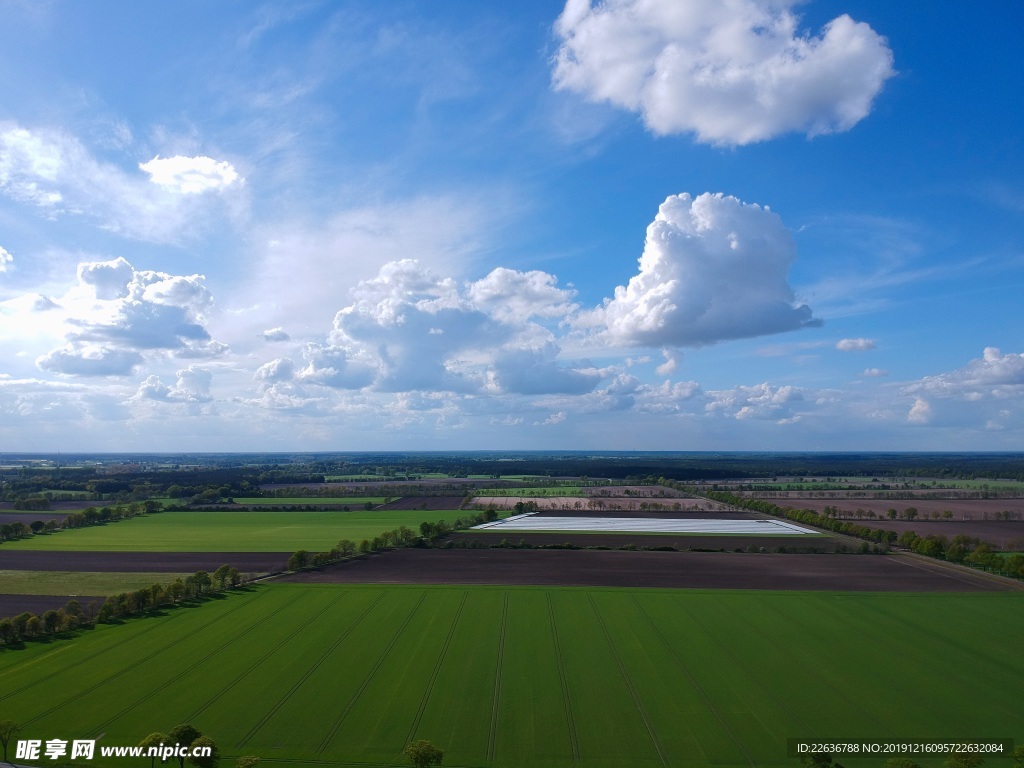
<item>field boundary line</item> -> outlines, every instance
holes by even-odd
[[[668,759],[652,724],[634,683],[615,645],[602,615],[596,604],[592,593],[588,593],[588,600],[619,670],[620,674],[630,693],[636,708],[642,719],[658,755],[663,765],[669,765]]]
[[[123,645],[132,641],[143,635],[160,628],[158,621],[151,626],[139,631],[138,634],[119,640],[103,647],[90,655],[83,658],[74,664],[68,665],[35,680],[31,683],[25,685],[20,688],[9,690],[0,695],[0,702],[51,678],[62,674],[70,670],[118,648]],[[58,648],[52,652],[58,652],[62,649]],[[18,669],[17,665],[10,669]],[[168,618],[175,618],[174,615]]]
[[[1008,577],[975,569],[960,564],[934,558],[909,551],[890,554],[894,561],[905,566],[943,575],[960,582],[977,587],[978,581],[972,582],[965,577],[969,575],[983,582],[1003,585],[1007,591],[1024,590],[1024,582]]]
[[[261,625],[274,617],[288,607],[290,603],[284,603],[281,607],[265,615],[219,646],[214,648],[191,664],[178,672],[164,683],[150,691],[144,696],[101,723],[96,727],[96,731],[104,731],[112,723],[133,709],[175,683],[180,682],[179,678],[190,672],[218,654],[228,650],[229,646],[239,641]]]
[[[406,740],[407,745],[412,741],[427,706],[431,693],[455,633],[465,605],[468,598],[468,592],[464,591],[450,628],[429,679]]]
[[[331,645],[314,663],[271,708],[236,745],[237,749],[244,747],[253,736],[267,723],[318,668],[326,659],[351,633],[364,619],[383,599],[388,591],[383,591],[359,616]]]
[[[322,754],[340,729],[343,722],[364,692],[404,632],[406,628],[418,611],[426,599],[427,591],[423,590],[419,599],[407,616],[364,679],[361,685],[351,697],[345,708],[336,720],[319,746],[316,753],[318,755]]]
[[[332,607],[343,597],[351,593],[346,591],[340,594],[337,599],[330,603],[303,623],[239,674],[226,686],[204,703],[201,707],[186,718],[186,723],[194,720],[265,661],[287,643]],[[300,601],[296,600],[289,604],[289,607]],[[300,595],[300,599],[306,595]]]
[[[509,598],[508,592],[506,590],[503,594],[503,608],[501,628],[499,639],[494,688],[494,692],[489,729],[487,753],[486,758],[488,762],[493,762],[495,749],[500,701],[504,651],[507,625]]]
[[[867,707],[851,697],[843,686],[834,685],[832,693],[835,697],[843,700],[848,708],[844,711],[863,713],[866,719],[875,722],[879,732],[884,732],[887,723],[877,715],[874,710]],[[698,627],[710,638],[714,641],[715,637],[707,628],[705,624],[676,597],[676,602]],[[818,623],[792,618],[793,623],[805,628],[805,634],[821,637]],[[818,670],[824,665],[813,657],[812,659],[804,661],[804,667],[817,675],[820,679],[824,679]],[[827,643],[827,638],[822,638],[819,642],[824,647]]]
[[[563,700],[569,733],[573,763],[580,763],[580,756],[578,738],[569,695],[568,682],[564,667],[564,663],[560,647],[552,602],[550,592],[545,592],[549,615],[552,637],[554,645],[560,684],[562,690]]]
[[[708,708],[712,713],[723,729],[747,761],[748,765],[754,766],[755,762],[743,743],[737,736],[712,701],[706,690],[696,678],[691,671],[688,664],[682,659],[660,629],[637,599],[635,595],[631,595],[633,602],[690,682],[699,693]],[[683,605],[681,606],[690,618],[697,623]],[[709,634],[703,625],[697,624],[705,634]]]
[[[803,732],[813,732],[813,728],[798,714],[786,708],[782,701],[776,697],[770,688],[762,683],[751,667],[744,662],[740,656],[728,650],[723,645],[718,645],[718,649],[724,653],[737,668],[741,669],[754,684],[762,690],[764,696],[775,704],[777,709],[793,714],[803,728]],[[726,607],[729,613],[743,623],[750,626],[750,621],[734,608]],[[705,627],[699,625],[702,631],[710,636]]]
[[[81,698],[108,683],[144,664],[177,644],[176,640],[139,659],[96,684],[79,692],[70,698],[64,700],[29,720],[23,721],[22,725],[28,725],[51,714],[62,707]],[[259,600],[261,595],[251,601],[235,606],[218,617],[207,622],[198,627],[192,634],[196,634],[229,616],[244,607]]]

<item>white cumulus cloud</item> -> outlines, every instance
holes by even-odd
[[[609,340],[617,344],[656,347],[700,346],[726,340],[779,333],[817,324],[808,305],[794,306],[794,293],[788,282],[788,273],[797,255],[793,238],[778,216],[766,207],[744,203],[734,197],[706,193],[694,198],[685,193],[667,198],[648,230],[644,251],[639,261],[639,273],[595,311],[581,314],[580,325],[603,328]]]
[[[860,338],[844,338],[836,343],[835,348],[840,351],[866,351],[876,349],[876,341],[872,339]]]
[[[99,160],[78,138],[63,131],[46,128],[28,128],[6,121],[0,123],[0,193],[18,202],[33,206],[48,218],[79,217],[95,222],[102,229],[142,240],[156,242],[178,242],[193,235],[215,219],[221,227],[226,219],[239,213],[224,204],[212,206],[208,198],[190,194],[210,189],[226,190],[242,183],[231,164],[206,158],[157,158],[145,164],[151,171],[152,184],[133,168],[130,173],[114,163]]]
[[[13,261],[13,256],[8,251],[1,247],[0,248],[0,273],[6,272],[9,266]]]
[[[213,339],[206,328],[207,313],[214,302],[202,275],[181,276],[148,270],[135,270],[123,257],[111,261],[81,263],[78,268],[79,285],[72,288],[60,302],[67,314],[64,345],[38,358],[37,365],[44,370],[73,375],[129,375],[142,361],[144,352],[151,351],[180,358],[212,357],[224,352],[226,347]]]
[[[290,341],[291,337],[284,329],[280,327],[264,330],[261,334],[265,341],[276,342]]]
[[[148,162],[139,164],[139,168],[148,174],[151,182],[183,194],[196,194],[223,188],[242,181],[234,167],[228,161],[218,161],[206,156],[189,157],[179,156],[162,158],[158,155]]]
[[[574,91],[593,101],[603,101],[641,114],[647,126],[657,134],[693,133],[700,142],[724,145],[743,145],[797,130],[812,135],[848,130],[867,115],[884,82],[894,75],[893,55],[885,39],[869,26],[844,14],[828,22],[818,34],[802,30],[793,8],[799,0],[605,0],[594,5],[588,0],[569,0],[554,27],[561,44],[554,58],[553,87]]]

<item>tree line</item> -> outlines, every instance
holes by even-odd
[[[992,545],[978,538],[961,534],[949,539],[941,534],[922,537],[912,531],[906,531],[901,534],[885,529],[877,529],[818,513],[812,510],[781,507],[768,501],[737,496],[723,491],[705,491],[701,494],[695,489],[691,488],[686,490],[726,504],[744,508],[873,542],[886,546],[898,546],[922,555],[979,568],[986,571],[1015,578],[1024,579],[1024,555],[1018,554],[1006,557],[996,554]]]
[[[212,574],[201,570],[184,578],[179,578],[166,584],[160,584],[108,596],[103,603],[93,601],[83,607],[77,600],[71,600],[62,608],[49,610],[38,616],[31,612],[24,612],[12,617],[0,618],[0,644],[7,647],[20,647],[27,640],[51,637],[81,629],[93,629],[97,624],[108,623],[143,615],[147,612],[203,599],[213,593],[240,586],[243,582],[243,574],[236,568],[225,563]]]

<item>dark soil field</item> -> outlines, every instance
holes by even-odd
[[[283,571],[291,553],[250,553],[129,552],[57,552],[18,550],[6,550],[0,545],[0,570],[74,571],[97,572],[153,572],[184,573],[204,570],[212,572],[225,563],[246,573]]]
[[[631,544],[637,547],[660,547],[671,546],[681,551],[692,550],[721,550],[728,551],[745,550],[749,547],[763,548],[770,552],[782,545],[793,550],[831,552],[840,541],[828,536],[747,536],[664,534],[604,533],[590,533],[568,532],[563,533],[498,531],[482,530],[450,534],[449,538],[454,541],[465,540],[477,540],[488,546],[499,543],[503,538],[516,545],[521,539],[533,546],[556,545],[568,543],[581,547],[604,547],[615,548]]]
[[[459,508],[464,500],[464,496],[408,496],[378,507],[376,509],[389,510],[455,510]]]
[[[106,503],[86,500],[76,500],[74,501],[54,501],[50,502],[51,509],[47,511],[41,511],[40,514],[63,512],[62,518],[67,516],[70,512],[83,510],[91,506],[98,508],[102,508]],[[7,511],[17,511],[13,509],[14,502],[0,502],[0,510]],[[18,513],[27,514],[33,514],[34,512],[30,510],[22,510]]]
[[[37,520],[47,521],[51,519],[61,521],[65,519],[69,513],[65,512],[46,512],[24,511],[14,512],[0,511],[0,524],[8,524],[16,522],[21,522],[27,526]]]
[[[282,577],[282,581],[305,583],[432,584],[481,584],[498,585],[659,587],[713,589],[936,592],[1002,591],[1018,588],[1010,581],[905,555],[817,555],[537,550],[405,549],[356,559],[314,571]]]
[[[899,500],[881,499],[844,498],[828,499],[801,497],[794,497],[785,499],[765,499],[781,506],[803,509],[812,509],[819,512],[826,506],[833,506],[852,515],[858,509],[884,516],[889,508],[895,509],[901,514],[909,507],[917,508],[919,516],[931,516],[932,512],[952,511],[954,520],[995,520],[997,512],[1001,514],[1006,511],[1015,512],[1019,516],[1024,517],[1024,499],[903,499]]]
[[[71,598],[64,596],[27,595],[10,595],[0,594],[0,617],[12,617],[27,611],[40,616],[47,610],[56,610],[65,606]],[[89,603],[95,601],[98,605],[106,601],[106,596],[77,596],[74,598],[84,607]]]
[[[947,521],[894,521],[876,520],[863,521],[870,527],[894,531],[900,534],[909,530],[924,538],[930,535],[945,536],[949,539],[961,534],[980,539],[999,549],[1010,551],[1024,551],[1024,522],[1014,521],[953,520]]]

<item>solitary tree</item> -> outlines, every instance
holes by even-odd
[[[20,729],[20,725],[10,720],[2,720],[0,723],[0,744],[2,744],[4,757],[4,763],[8,762],[7,751],[8,744],[11,739]]]
[[[430,766],[440,766],[443,758],[444,752],[430,741],[426,740],[419,740],[409,744],[404,751],[405,756],[411,760],[416,768],[430,768]]]
[[[193,755],[189,757],[189,762],[199,768],[217,768],[220,758],[219,750],[213,740],[206,736],[200,736],[192,742],[191,747]],[[209,755],[196,755],[195,752],[209,747]]]
[[[241,756],[237,759],[236,768],[257,768],[260,762],[260,758],[257,756],[247,755],[249,756]]]
[[[147,736],[137,745],[145,750],[159,747],[170,742],[170,738],[168,734],[157,732],[153,732]],[[151,768],[155,768],[155,760],[157,755],[151,752]]]
[[[1012,755],[1016,768],[1024,768],[1024,745],[1019,745],[1013,751]]]
[[[223,590],[230,574],[231,566],[226,564],[221,566],[214,572],[213,577],[217,582],[219,589]]]
[[[203,733],[189,723],[177,725],[168,735],[168,742],[187,747],[193,744]],[[180,768],[184,768],[184,757],[178,756]]]

